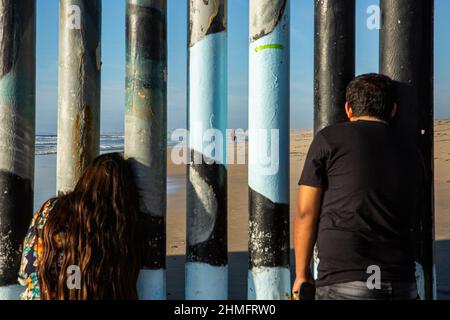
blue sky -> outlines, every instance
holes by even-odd
[[[101,129],[103,133],[123,131],[124,102],[125,44],[125,0],[108,0],[103,2],[102,61],[102,114]],[[292,39],[291,46],[291,129],[311,128],[313,116],[313,35],[314,26],[313,0],[291,0]],[[51,134],[56,132],[57,124],[58,29],[59,4],[57,0],[38,0],[37,85],[37,134]],[[248,54],[248,0],[229,0],[229,126],[235,128],[247,128]],[[169,63],[168,104],[169,129],[181,128],[185,127],[186,117],[186,18],[186,0],[168,0]],[[436,118],[450,118],[450,0],[436,0],[435,75]],[[378,4],[378,0],[357,0],[357,55],[356,68],[357,74],[378,71],[378,30],[370,30],[366,27],[367,9],[370,5]]]

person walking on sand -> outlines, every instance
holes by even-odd
[[[293,286],[293,294],[298,294],[303,284],[315,284],[309,269],[316,239],[319,259],[316,300],[414,300],[419,297],[416,283],[413,244],[413,229],[424,194],[422,188],[427,178],[424,164],[418,149],[401,136],[391,124],[398,110],[393,97],[393,81],[386,76],[375,74],[368,74],[356,78],[348,85],[345,109],[350,122],[328,127],[318,133],[309,150],[301,177],[295,223],[296,280]]]
[[[34,216],[24,242],[22,258],[19,274],[19,283],[27,287],[21,299],[36,300],[112,300],[120,299],[133,300],[138,298],[136,286],[139,272],[141,268],[142,243],[140,239],[138,194],[129,165],[120,154],[107,154],[99,157],[87,168],[77,184],[73,192],[47,201]],[[73,275],[74,280],[69,282],[68,275]]]
[[[231,139],[234,144],[237,142],[237,138],[236,131],[234,128],[231,132]]]

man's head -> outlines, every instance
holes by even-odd
[[[388,122],[394,118],[396,114],[397,108],[394,98],[393,89],[393,82],[389,77],[378,74],[365,74],[356,78],[348,85],[346,97],[346,111],[350,120],[356,120],[359,118],[369,117]]]

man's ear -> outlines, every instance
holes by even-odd
[[[396,104],[395,102],[391,113],[391,119],[394,119],[396,117],[398,110],[397,102]]]
[[[353,119],[353,112],[351,107],[349,103],[350,102],[346,102],[345,106],[345,110],[348,118],[350,121],[352,117]]]

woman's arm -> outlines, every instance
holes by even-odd
[[[36,299],[37,281],[37,262],[38,240],[38,235],[36,223],[39,213],[39,212],[34,215],[23,243],[21,262],[18,277],[18,281],[22,286],[26,287],[25,291],[22,295],[21,299],[29,300]]]
[[[55,199],[51,199],[45,203],[34,215],[23,243],[21,263],[18,277],[18,281],[21,285],[26,287],[25,291],[22,295],[22,299],[29,300],[34,300],[39,299],[40,295],[38,284],[38,274],[37,269],[39,256],[42,250],[42,240],[39,235],[39,230],[43,228],[49,211],[55,202]]]

